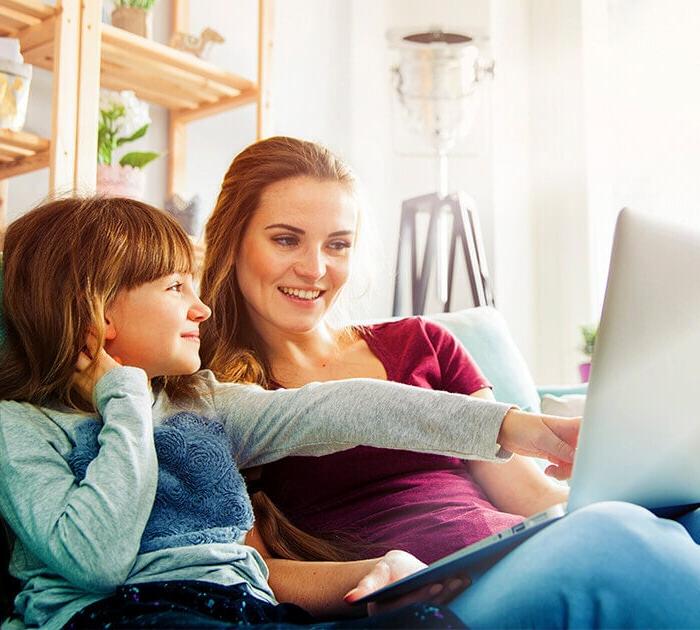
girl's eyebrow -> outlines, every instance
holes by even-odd
[[[286,224],[277,223],[269,225],[264,228],[266,231],[267,229],[280,228],[285,229],[300,235],[304,235],[305,231],[297,227]],[[333,232],[328,235],[329,237],[344,236],[351,235],[355,232],[352,230],[342,230]]]

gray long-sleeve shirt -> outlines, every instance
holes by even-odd
[[[227,585],[245,582],[253,594],[272,603],[275,599],[267,583],[267,569],[260,555],[240,538],[237,543],[196,544],[139,553],[140,542],[153,505],[158,478],[158,466],[152,428],[183,409],[220,421],[229,439],[234,459],[239,468],[262,464],[290,455],[322,455],[359,445],[419,450],[471,459],[495,459],[509,456],[496,442],[502,420],[509,406],[457,395],[367,379],[311,384],[299,389],[268,391],[255,386],[218,383],[208,370],[196,375],[200,396],[184,403],[171,401],[163,391],[153,399],[143,370],[121,367],[111,371],[97,383],[95,394],[102,427],[98,436],[99,450],[79,482],[66,461],[76,444],[76,429],[92,418],[87,415],[7,401],[0,402],[0,511],[17,536],[10,567],[23,586],[14,606],[26,625],[59,628],[81,608],[109,595],[119,584],[174,579],[203,580]]]

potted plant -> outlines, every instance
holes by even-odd
[[[581,381],[585,383],[589,381],[591,365],[591,360],[594,350],[597,333],[597,324],[581,325],[580,329],[583,339],[583,344],[581,347],[582,352],[589,359],[579,365],[579,372],[581,377]]]
[[[152,30],[152,17],[151,10],[155,4],[155,0],[114,0],[115,7],[111,15],[111,21],[113,26],[117,27],[143,37],[151,38]]]
[[[160,155],[156,152],[148,151],[133,151],[125,154],[114,164],[116,150],[125,144],[144,137],[151,123],[147,104],[137,99],[132,91],[115,92],[103,90],[101,94],[98,133],[98,152],[97,191],[103,194],[127,196],[141,199],[145,186],[145,179],[142,168]]]

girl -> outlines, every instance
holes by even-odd
[[[353,377],[366,377],[491,398],[489,384],[464,349],[445,330],[418,317],[372,326],[334,329],[326,318],[347,280],[358,235],[359,205],[352,173],[336,156],[317,144],[279,136],[252,145],[234,159],[224,179],[217,204],[206,230],[207,249],[201,295],[213,308],[213,318],[203,326],[203,362],[222,380],[253,382],[269,387],[298,387],[305,383]],[[516,457],[502,466],[435,455],[361,447],[318,458],[294,457],[263,467],[259,484],[275,501],[257,492],[254,497],[257,519],[255,544],[265,553],[286,558],[333,559],[364,557],[399,547],[429,563],[566,498],[566,489],[549,482],[531,461]],[[461,600],[469,603],[463,617],[469,626],[557,625],[572,607],[572,594],[581,589],[562,580],[562,574],[590,583],[583,598],[593,597],[591,573],[583,574],[593,546],[605,557],[640,542],[623,525],[628,521],[647,536],[668,526],[637,507],[609,505],[587,509],[521,546],[471,587]],[[639,576],[634,554],[620,554],[620,563],[600,562]],[[627,625],[616,609],[602,603],[598,609],[609,625]],[[542,601],[543,591],[558,599],[553,607],[537,609],[517,602]],[[674,556],[687,546],[697,558],[697,548],[683,530]],[[554,557],[549,550],[551,531],[566,554]],[[649,621],[643,609],[628,610],[630,622]],[[613,592],[623,591],[627,585],[610,576]],[[580,610],[579,625],[586,626],[593,619]],[[275,502],[292,518],[293,525],[275,508]],[[364,544],[347,544],[359,538]],[[658,596],[648,600],[658,606]]]
[[[384,447],[399,444],[466,457],[504,458],[507,448],[548,454],[566,471],[570,466],[578,425],[522,414],[508,406],[370,381],[311,385],[298,390],[270,392],[257,387],[219,384],[207,370],[185,379],[199,368],[199,327],[211,313],[195,294],[192,282],[192,251],[188,238],[172,219],[150,206],[128,199],[72,198],[46,203],[12,223],[6,234],[3,302],[8,335],[0,359],[0,512],[16,535],[10,570],[22,583],[14,612],[26,625],[53,628],[158,625],[213,626],[219,623],[311,622],[309,615],[296,607],[278,606],[266,579],[269,571],[258,553],[243,542],[252,525],[252,511],[238,467],[261,464],[289,454],[319,455],[363,443]],[[354,586],[354,598],[423,566],[407,554],[395,551],[378,560],[318,566],[280,561],[296,581],[278,585],[278,597],[311,604],[312,611],[327,614],[348,612],[341,596]],[[411,626],[451,612],[425,606],[396,613],[391,623]]]

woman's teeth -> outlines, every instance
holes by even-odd
[[[294,296],[302,299],[311,300],[316,299],[320,295],[321,291],[319,290],[309,291],[283,287],[279,287],[280,291],[288,295]]]

